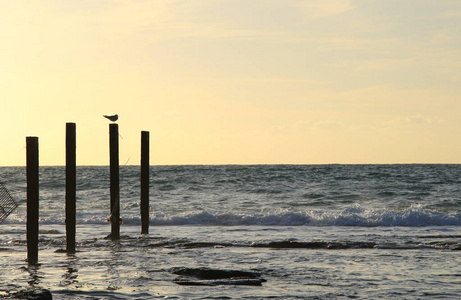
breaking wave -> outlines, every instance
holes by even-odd
[[[432,226],[461,226],[461,213],[448,213],[427,209],[417,206],[412,206],[406,209],[400,210],[370,209],[365,209],[359,206],[355,206],[336,212],[332,211],[316,210],[301,212],[281,212],[254,214],[245,214],[201,212],[189,213],[183,215],[171,216],[156,214],[150,221],[152,225],[194,225],[227,226],[257,225],[262,226],[353,226],[366,227],[389,226],[407,226],[411,227]],[[134,219],[129,221],[137,222]]]
[[[363,227],[394,226],[419,227],[428,226],[461,226],[461,212],[445,212],[429,209],[416,205],[400,210],[376,209],[367,209],[356,205],[339,211],[325,210],[312,210],[295,212],[286,210],[280,210],[272,212],[254,213],[196,211],[183,213],[174,215],[161,213],[152,213],[150,217],[150,225],[155,226],[257,226],[352,226]],[[80,211],[77,215],[77,224],[106,224],[109,216],[105,213],[98,212],[92,213]],[[122,212],[121,215],[124,225],[140,225],[140,216],[131,212],[127,214]],[[65,224],[65,216],[40,216],[40,224]],[[9,219],[5,220],[4,224],[26,224],[25,216],[12,215]]]

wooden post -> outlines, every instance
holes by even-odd
[[[149,230],[149,131],[142,131],[141,134],[141,202],[140,206],[141,214],[141,221],[142,227],[141,234],[148,234]]]
[[[76,249],[76,123],[66,123],[66,231],[67,249],[67,253],[75,253]]]
[[[27,259],[29,264],[38,264],[38,244],[39,222],[39,156],[38,137],[26,137],[26,157],[27,191],[27,248],[28,254]]]
[[[120,239],[120,215],[119,176],[119,141],[118,124],[113,123],[109,125],[110,137],[110,193],[111,203],[110,207],[111,211],[110,219],[111,227],[111,239],[116,240]]]

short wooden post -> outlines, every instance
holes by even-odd
[[[140,206],[141,214],[141,223],[142,225],[141,234],[148,234],[149,230],[149,131],[142,131],[141,134],[141,202]]]
[[[111,227],[111,239],[117,240],[120,239],[120,215],[119,176],[119,141],[118,124],[113,123],[109,124],[110,138],[110,193],[111,203],[110,207],[111,211],[110,219]]]
[[[66,231],[67,249],[67,253],[75,253],[76,249],[76,123],[66,123]]]
[[[38,264],[38,244],[39,222],[39,156],[38,137],[26,137],[26,160],[27,168],[26,166],[27,188],[27,223],[26,227],[27,231],[27,248],[28,254],[27,259],[29,264]]]

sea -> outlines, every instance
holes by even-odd
[[[39,257],[38,264],[28,264],[26,233],[26,167],[0,167],[0,180],[20,206],[0,224],[0,298],[11,298],[32,290],[49,290],[54,299],[459,299],[461,295],[461,165],[440,164],[352,165],[333,164],[327,165],[204,165],[150,166],[150,225],[148,234],[141,234],[140,203],[140,166],[120,166],[120,213],[123,223],[120,228],[120,239],[110,239],[110,171],[108,166],[77,166],[77,253],[66,253],[65,198],[65,167],[40,167]]]

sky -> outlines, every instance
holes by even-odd
[[[150,131],[150,164],[155,165],[207,164],[280,164],[461,163],[461,0],[215,0],[0,0],[0,166],[22,166],[26,164],[26,136],[39,136],[40,165],[65,165],[65,127],[67,122],[77,123],[77,165],[109,165],[109,122],[103,114],[119,114],[120,165],[137,165],[140,161],[141,131]]]

